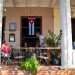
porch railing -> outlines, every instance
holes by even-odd
[[[37,58],[40,63],[40,64],[49,65],[49,64],[54,65],[60,65],[61,63],[60,59],[61,57],[61,51],[60,47],[21,47],[19,48],[12,48],[12,50],[10,58],[12,64],[18,64],[22,62],[24,60],[31,57],[34,53],[35,54]],[[3,59],[3,58],[2,57],[2,59]],[[3,64],[3,61],[2,62]]]

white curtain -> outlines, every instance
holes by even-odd
[[[31,27],[32,29],[31,24],[29,21],[29,35],[32,35],[31,29],[32,31]]]
[[[34,21],[32,24],[32,35],[36,34],[35,33],[34,26]]]
[[[29,22],[29,35],[34,35],[35,33],[34,26],[34,22],[30,23],[32,22]]]

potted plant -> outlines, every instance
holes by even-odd
[[[61,38],[61,34],[62,36],[61,30],[60,33],[57,35],[54,33],[50,31],[48,31],[48,34],[45,38],[46,43],[48,47],[58,47],[59,46],[61,41],[60,42]],[[52,57],[51,62],[53,64],[59,64],[60,62],[58,57],[60,53],[59,50],[54,50],[56,49],[52,50],[51,51],[51,59]]]
[[[39,64],[39,63],[36,58],[37,57],[33,56],[32,57],[27,59],[23,62],[21,64],[21,69],[25,70],[33,75],[36,75]]]
[[[54,33],[50,31],[48,31],[48,34],[45,38],[46,44],[50,47],[58,47],[59,43],[61,39],[61,30],[59,34],[60,35],[57,35]]]

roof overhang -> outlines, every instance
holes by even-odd
[[[4,2],[4,6],[7,7],[52,7],[57,5],[55,4],[59,3],[57,1],[59,0],[5,0]]]
[[[59,7],[59,1],[61,0],[4,0],[4,7],[53,7],[51,8],[55,7]],[[71,8],[75,8],[75,0],[70,0],[71,2]]]

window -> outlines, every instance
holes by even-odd
[[[9,31],[15,31],[16,29],[16,24],[17,23],[13,22],[9,24]]]
[[[15,42],[15,34],[9,34],[9,42]]]

